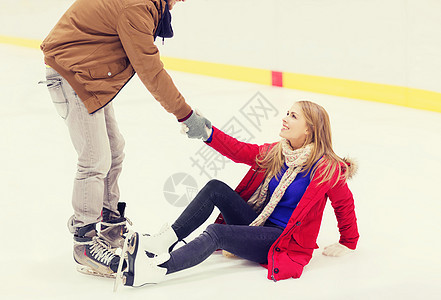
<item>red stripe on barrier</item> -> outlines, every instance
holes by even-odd
[[[283,73],[281,72],[276,71],[272,71],[272,86],[284,87],[283,86]]]

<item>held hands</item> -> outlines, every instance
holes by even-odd
[[[210,121],[204,117],[202,115],[198,110],[192,112],[191,116],[186,120],[181,123],[181,133],[186,133],[189,138],[198,139],[202,138],[205,141],[211,136],[212,126]]]
[[[321,253],[326,256],[339,257],[347,254],[353,251],[354,251],[343,245],[339,243],[335,243],[324,248],[324,251]]]

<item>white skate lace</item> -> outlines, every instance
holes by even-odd
[[[91,254],[97,261],[102,262],[107,265],[109,265],[111,261],[115,256],[109,249],[110,249],[110,245],[109,245],[104,241],[97,237],[95,237],[91,246],[90,247],[90,252]]]

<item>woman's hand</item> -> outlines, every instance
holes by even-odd
[[[343,245],[339,243],[335,243],[324,248],[324,251],[321,253],[326,256],[339,257],[347,254],[353,251],[354,251]]]

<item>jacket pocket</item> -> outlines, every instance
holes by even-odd
[[[316,238],[315,238],[312,236],[300,233],[296,233],[291,236],[291,243],[297,244],[298,245],[303,248],[308,249],[315,249],[319,248],[316,242]]]
[[[302,244],[297,241],[292,235],[289,242],[289,248],[287,251],[287,256],[291,261],[300,265],[303,266],[307,265],[312,257],[313,252],[316,247],[316,242],[312,243]]]
[[[92,79],[102,79],[111,78],[115,76],[124,71],[127,67],[127,61],[125,60],[121,60],[119,61],[114,63],[102,65],[94,68],[90,68],[89,70],[89,74]]]

